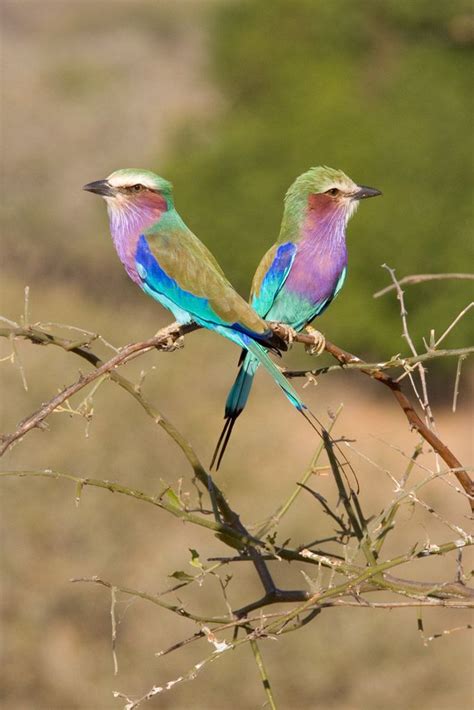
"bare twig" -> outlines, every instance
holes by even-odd
[[[277,708],[270,683],[263,660],[258,643],[253,637],[250,641],[250,645],[255,659],[267,698],[269,707],[273,710],[277,710]]]
[[[396,356],[384,361],[376,362],[372,363],[363,361],[357,358],[355,361],[346,363],[343,366],[345,370],[358,370],[363,369],[384,371],[399,368],[411,368],[418,363],[423,363],[431,360],[448,358],[449,357],[466,357],[474,353],[474,346],[468,346],[464,348],[433,350],[415,356],[407,357]],[[311,375],[315,377],[332,372],[341,372],[341,365],[334,365],[332,366],[324,366],[316,369],[294,370],[285,370],[284,375],[290,379]],[[299,336],[294,336],[294,342],[300,342]]]
[[[112,649],[112,653],[114,668],[114,675],[118,675],[118,663],[116,650],[117,634],[116,604],[116,587],[110,585],[111,599],[111,607],[110,611],[111,619],[111,633]]]
[[[419,376],[422,388],[423,398],[420,397],[412,377],[410,369],[406,369],[409,378],[412,383],[413,389],[425,416],[426,421],[428,428],[435,430],[435,422],[429,401],[426,377],[426,371],[423,365],[419,362],[416,366]],[[395,274],[395,270],[385,264],[383,266],[389,273],[396,291],[398,300],[400,304],[400,312],[403,329],[403,335],[411,350],[414,357],[419,356],[412,339],[408,328],[407,313],[404,300],[404,293]]]
[[[459,392],[459,387],[461,375],[462,365],[465,359],[466,359],[466,355],[461,355],[458,360],[456,372],[453,397],[452,410],[454,414],[456,412],[458,396]]]
[[[437,348],[438,346],[445,338],[457,324],[474,306],[474,302],[471,302],[461,311],[445,330],[442,335],[438,338],[434,344],[433,348]]]
[[[440,600],[436,599],[430,600],[416,600],[404,602],[369,602],[366,604],[361,604],[360,601],[344,600],[340,599],[330,603],[325,604],[324,606],[343,607],[352,607],[362,609],[366,608],[375,609],[390,609],[407,608],[432,607],[457,608],[465,609],[474,607],[474,601],[468,602],[466,607],[465,603],[460,605],[459,602],[448,600]]]
[[[399,280],[399,285],[412,284],[436,280],[444,280],[448,279],[451,280],[455,279],[470,280],[474,280],[474,274],[464,273],[442,273],[440,274],[423,274],[407,276]],[[384,288],[373,294],[373,298],[378,298],[395,289],[395,285],[393,284]]]

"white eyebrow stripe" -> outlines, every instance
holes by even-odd
[[[112,175],[107,178],[108,183],[113,187],[119,188],[122,187],[130,187],[136,184],[140,184],[149,189],[152,190],[156,189],[156,185],[148,176],[137,173],[136,174],[116,176]]]
[[[331,189],[337,189],[347,194],[352,194],[359,189],[357,185],[351,181],[342,180],[338,181],[335,181],[328,186],[325,190],[325,192]]]

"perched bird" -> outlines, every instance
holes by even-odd
[[[360,200],[382,194],[379,190],[356,184],[340,170],[319,166],[311,169],[298,177],[286,193],[282,223],[278,240],[263,257],[253,279],[250,302],[255,311],[265,320],[281,322],[295,331],[300,331],[325,310],[342,288],[347,272],[346,224],[357,208]],[[225,411],[225,424],[214,453],[211,466],[217,461],[218,468],[226,448],[236,420],[245,407],[259,363],[251,352],[242,352],[239,362],[240,368],[236,379],[228,395]]]
[[[252,355],[252,362],[263,365],[295,407],[307,418],[306,407],[288,381],[267,354],[268,349],[278,351],[286,348],[285,342],[276,336],[265,322],[233,288],[213,256],[184,223],[174,206],[172,184],[148,170],[124,169],[114,172],[106,179],[88,183],[83,189],[102,196],[107,204],[111,234],[118,255],[130,278],[148,294],[172,312],[177,321],[182,324],[193,322],[227,337]]]

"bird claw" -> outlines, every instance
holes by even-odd
[[[180,349],[184,348],[184,336],[181,336],[175,340],[170,336],[165,342],[159,345],[158,350],[166,352],[173,352]]]
[[[296,330],[289,325],[278,322],[277,324],[282,334],[282,338],[286,341],[290,348],[297,334]]]
[[[321,355],[324,350],[326,345],[326,341],[325,337],[322,333],[310,326],[307,326],[305,329],[307,333],[311,338],[313,342],[310,344],[305,344],[305,349],[308,354],[317,356]]]

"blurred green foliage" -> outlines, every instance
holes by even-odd
[[[340,297],[317,323],[330,338],[366,354],[388,354],[405,346],[395,338],[401,331],[398,305],[393,294],[374,301],[371,294],[389,282],[389,275],[379,267],[384,262],[395,268],[399,277],[415,273],[468,271],[471,251],[472,206],[471,193],[473,133],[470,97],[472,93],[471,53],[474,30],[468,2],[457,0],[448,3],[419,0],[366,0],[362,4],[336,0],[330,3],[307,0],[256,0],[219,4],[213,8],[211,71],[227,103],[218,118],[203,125],[190,119],[180,126],[166,171],[177,187],[177,205],[186,220],[217,256],[232,282],[246,295],[256,264],[278,233],[284,192],[297,175],[313,165],[324,164],[344,169],[354,180],[382,189],[384,197],[363,204],[349,227],[349,278]],[[406,294],[411,327],[418,339],[433,327],[440,334],[469,299],[470,283],[457,281],[410,287]],[[469,336],[468,319],[457,327],[447,344],[466,344]]]

